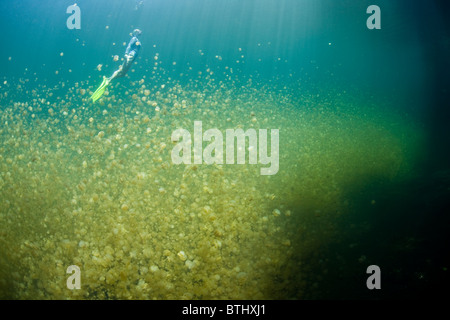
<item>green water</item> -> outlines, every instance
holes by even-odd
[[[320,289],[313,289],[322,272],[311,257],[339,239],[345,231],[338,226],[339,218],[351,214],[356,201],[349,191],[375,183],[390,184],[411,177],[424,137],[416,123],[391,112],[381,101],[368,102],[366,98],[336,91],[319,94],[298,93],[289,87],[277,93],[268,88],[249,84],[240,88],[224,83],[180,85],[174,82],[165,84],[165,89],[145,91],[152,78],[134,82],[130,90],[136,93],[124,103],[114,95],[114,86],[98,105],[93,106],[88,99],[91,86],[83,85],[69,89],[73,97],[59,103],[47,103],[48,92],[45,88],[29,93],[33,98],[24,102],[10,102],[2,111],[1,147],[2,233],[2,296],[26,299],[42,298],[123,299],[292,299],[320,297]],[[195,120],[203,121],[203,128],[276,128],[280,129],[279,172],[271,176],[260,175],[259,164],[173,165],[170,156],[172,147],[171,134],[178,127],[192,131]],[[65,285],[68,265],[77,265],[81,268],[83,290],[69,291]],[[377,198],[368,198],[367,207],[376,206]]]

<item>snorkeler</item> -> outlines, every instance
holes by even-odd
[[[130,41],[127,46],[124,58],[124,63],[113,73],[111,77],[107,78],[108,77],[103,77],[103,81],[99,88],[95,91],[91,97],[92,101],[94,102],[100,98],[105,91],[107,86],[113,79],[118,78],[124,77],[130,68],[137,56],[141,47],[141,44],[138,38],[142,33],[140,29],[135,29],[132,34],[132,37]]]

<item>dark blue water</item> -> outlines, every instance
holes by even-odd
[[[427,90],[426,84],[433,80],[435,70],[430,57],[437,48],[433,45],[445,42],[444,19],[436,4],[419,1],[412,5],[405,1],[382,1],[377,4],[383,8],[382,30],[368,30],[365,23],[368,16],[365,12],[370,2],[302,1],[202,1],[198,0],[186,1],[113,1],[97,1],[78,2],[81,12],[81,30],[69,30],[66,26],[68,1],[46,2],[15,1],[2,3],[2,40],[5,50],[1,51],[2,74],[9,76],[35,75],[42,81],[79,81],[89,75],[98,64],[109,64],[111,55],[123,55],[123,42],[128,42],[130,32],[137,26],[144,31],[142,36],[143,50],[141,60],[149,59],[150,64],[155,53],[159,53],[161,60],[169,70],[174,70],[176,75],[185,70],[188,64],[196,70],[208,65],[213,68],[228,66],[240,70],[246,75],[258,73],[268,77],[286,76],[293,72],[297,77],[314,76],[322,77],[325,81],[330,77],[353,84],[357,82],[390,91],[394,87],[412,92]],[[53,77],[56,70],[60,71],[60,77]]]

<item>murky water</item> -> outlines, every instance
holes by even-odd
[[[335,220],[352,210],[352,198],[347,195],[349,188],[369,183],[374,179],[387,183],[407,177],[414,165],[422,137],[415,124],[357,97],[341,92],[311,95],[295,93],[290,87],[278,92],[249,84],[241,88],[228,83],[188,84],[166,83],[163,89],[152,88],[153,79],[143,79],[130,88],[134,93],[132,97],[118,98],[113,89],[94,107],[88,100],[90,86],[84,83],[68,90],[73,97],[50,104],[51,93],[44,88],[24,93],[31,96],[23,102],[15,102],[2,95],[7,105],[2,111],[1,181],[2,193],[2,271],[3,295],[24,298],[237,299],[302,298],[306,287],[318,274],[308,263],[310,255],[339,236]],[[280,133],[279,172],[271,176],[260,175],[260,164],[173,165],[171,133],[178,127],[193,131],[194,120],[203,121],[203,128],[238,128],[249,129],[278,128]],[[83,291],[67,291],[65,270],[70,264],[81,267]]]
[[[331,32],[341,17],[357,14],[358,5],[346,13],[326,9],[327,0],[317,6],[307,5],[307,16],[299,3],[283,2],[279,7],[268,1],[255,9],[252,1],[199,8],[195,2],[170,9],[165,3],[133,2],[131,6],[114,3],[101,15],[100,4],[79,4],[85,21],[80,31],[68,31],[65,25],[66,14],[42,24],[42,30],[52,30],[62,22],[60,47],[53,42],[59,36],[39,37],[35,44],[23,25],[18,27],[36,50],[33,54],[18,44],[0,55],[4,66],[0,86],[0,299],[284,299],[373,298],[365,286],[367,265],[381,265],[387,283],[387,298],[408,291],[416,298],[424,287],[437,283],[431,274],[442,274],[449,265],[429,248],[438,249],[442,233],[430,227],[426,218],[446,207],[449,180],[444,167],[429,175],[431,142],[439,146],[426,113],[426,106],[431,106],[427,60],[421,58],[423,51],[412,36],[393,48],[392,39],[403,34],[401,23],[383,36],[354,32],[361,49],[356,50],[348,37],[350,20]],[[212,128],[223,134],[224,153],[227,130],[256,130],[256,144],[232,142],[235,152],[245,152],[245,164],[223,164],[194,163],[195,121],[201,121],[203,133]],[[144,49],[124,80],[113,81],[101,99],[94,104],[89,99],[104,75],[108,76],[119,66],[130,32],[138,24],[149,36],[142,38]],[[181,128],[191,133],[192,164],[174,164],[172,133]],[[250,160],[252,152],[264,146],[259,129],[268,129],[267,152],[277,158],[277,172],[263,176],[260,152],[254,165]],[[81,269],[81,290],[68,290],[66,269],[74,264]],[[3,22],[7,24],[21,17],[19,13],[25,2],[17,2],[16,13]],[[279,146],[277,151],[270,139],[272,129],[278,130]],[[253,19],[235,21],[235,11]],[[200,11],[206,17],[202,24],[194,19]],[[203,137],[201,151],[213,145]],[[298,23],[292,12],[306,18]],[[278,19],[267,19],[275,9]],[[234,36],[225,37],[228,25]],[[438,218],[430,226],[444,225]],[[160,33],[155,31],[154,21],[159,22]],[[170,18],[178,24],[162,24]]]

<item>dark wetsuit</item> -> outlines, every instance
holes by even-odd
[[[118,70],[116,75],[111,77],[111,79],[114,78],[119,78],[124,77],[132,65],[134,61],[138,55],[141,46],[140,42],[136,36],[133,36],[128,45],[126,49],[125,56],[125,60],[120,69]]]

